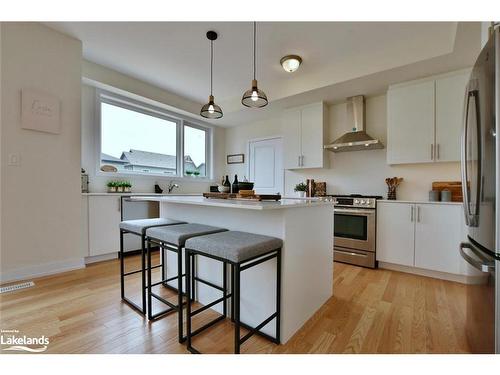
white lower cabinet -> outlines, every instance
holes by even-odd
[[[379,202],[377,208],[377,260],[382,262],[459,275],[464,273],[464,269],[458,248],[463,238],[463,226],[461,206],[449,204],[428,204],[389,202]]]
[[[88,207],[89,247],[89,256],[93,256],[111,253],[119,251],[119,226],[121,218],[120,196],[113,197],[105,196],[88,196]]]
[[[411,204],[387,204],[379,203],[377,209],[377,243],[376,248],[377,260],[390,263],[410,266],[414,266],[414,224],[411,216],[415,206]]]
[[[415,267],[456,274],[460,274],[460,265],[461,259],[458,248],[462,238],[462,207],[458,205],[442,205],[424,204],[422,205],[416,205],[415,238]]]

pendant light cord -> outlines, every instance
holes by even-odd
[[[256,23],[254,20],[253,27],[254,31],[253,40],[253,78],[255,81],[256,77]]]
[[[210,56],[211,54],[210,71],[210,94],[212,97],[213,93],[213,42],[212,40],[210,41],[211,47],[211,51]]]

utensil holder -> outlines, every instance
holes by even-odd
[[[390,200],[396,200],[396,187],[394,186],[389,186],[388,188],[387,199]]]

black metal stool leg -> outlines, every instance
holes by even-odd
[[[142,234],[141,239],[141,266],[142,270],[141,275],[141,282],[142,286],[141,290],[142,294],[142,307],[143,313],[145,316],[147,308],[146,299],[146,241],[145,236],[146,235]]]
[[[234,265],[235,271],[234,270],[235,278],[235,289],[233,295],[232,301],[235,305],[234,309],[235,313],[234,320],[234,341],[235,346],[234,350],[235,354],[240,354],[240,264]]]
[[[177,296],[178,294],[178,339],[180,343],[184,342],[185,338],[183,335],[183,299],[182,276],[182,248],[178,246],[177,251],[177,278],[178,284],[177,282],[178,291]],[[186,276],[186,294],[188,290],[187,284],[188,276]],[[187,268],[186,271],[187,273]],[[189,296],[188,299],[189,301]]]
[[[223,290],[222,293],[223,293],[223,297],[226,297],[227,293],[227,263],[225,262],[223,262],[223,287],[222,285]],[[227,299],[224,299],[223,304],[223,316],[226,317],[227,317]]]
[[[123,241],[123,230],[120,229],[120,255],[119,253],[120,259],[120,273],[121,293],[121,299],[123,300],[125,297],[124,282],[125,284],[124,275],[125,271],[124,270],[124,260]]]
[[[187,301],[186,310],[186,332],[187,346],[188,350],[191,350],[191,302],[192,304],[191,295],[191,274],[190,259],[191,255],[189,251],[185,248],[185,262],[186,284]]]
[[[230,302],[231,304],[231,321],[234,322],[235,320],[235,308],[234,310],[235,304],[235,299],[234,295],[235,287],[235,267],[232,263],[231,265],[231,294],[232,294]]]
[[[152,265],[151,258],[151,243],[148,238],[147,242],[147,246],[146,250],[147,256],[147,292],[148,310],[147,308],[148,319],[151,320],[152,318],[152,294],[151,296],[152,290],[152,286],[151,288],[152,282],[152,277],[151,273],[152,269],[151,270]],[[163,249],[160,245],[160,251],[163,251]]]
[[[195,265],[195,254],[192,254],[191,257],[191,279],[192,277],[191,284],[191,300],[194,301],[195,299],[195,279],[194,279],[196,274]]]

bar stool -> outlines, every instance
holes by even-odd
[[[200,333],[211,326],[226,318],[227,314],[227,299],[231,298],[231,319],[234,323],[234,354],[240,353],[240,346],[253,335],[257,333],[277,344],[280,344],[280,314],[281,266],[281,256],[282,240],[277,238],[244,232],[236,231],[227,231],[220,233],[193,238],[186,241],[186,254],[185,259],[187,278],[186,276],[187,288],[187,349],[193,353],[201,353],[192,346],[192,337]],[[240,321],[240,273],[250,268],[277,257],[276,288],[276,311],[255,327],[248,326]],[[223,262],[223,286],[221,287],[195,277],[194,279],[222,291],[222,297],[194,311],[191,311],[191,271],[189,266],[191,259],[198,255]],[[223,301],[223,315],[193,331],[191,319],[195,315]],[[276,319],[276,327],[275,338],[259,331],[274,319]],[[226,267],[227,263],[231,265],[232,274],[231,281],[231,294],[227,294]],[[250,330],[244,337],[240,337],[240,326]]]
[[[183,334],[182,294],[182,277],[186,277],[186,293],[189,284],[186,274],[182,274],[182,249],[184,248],[186,240],[195,237],[226,231],[226,229],[205,225],[192,223],[190,224],[183,224],[166,227],[155,227],[147,229],[146,233],[147,249],[147,271],[148,319],[153,320],[158,318],[172,311],[178,311],[178,316],[179,342],[183,342],[185,338]],[[151,261],[151,253],[150,249],[152,243],[159,245],[163,252],[165,250],[171,251],[177,254],[177,275],[167,279],[165,273],[162,274],[161,281],[152,284],[151,273],[152,268]],[[160,284],[164,284],[177,279],[177,287],[178,301],[177,305],[152,292],[152,287]],[[155,314],[152,311],[152,297],[158,300],[168,306],[168,308]],[[190,297],[195,293],[187,293]],[[190,265],[194,268],[194,264]]]
[[[152,218],[148,219],[131,220],[123,221],[119,224],[120,232],[120,251],[119,255],[120,259],[120,271],[121,293],[121,299],[133,308],[142,314],[146,316],[146,279],[145,268],[146,244],[145,235],[148,228],[183,224],[186,222],[165,218]],[[141,237],[141,269],[127,272],[125,274],[123,241],[123,235],[127,233],[136,235]],[[125,295],[125,277],[141,272],[141,282],[142,308],[130,300]]]

